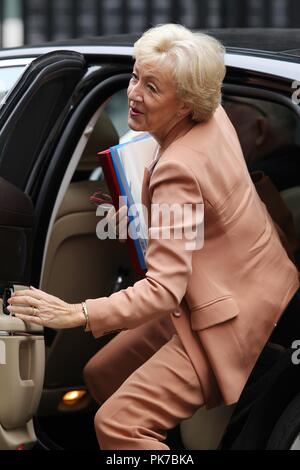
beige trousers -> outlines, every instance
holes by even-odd
[[[90,392],[101,406],[95,417],[95,428],[100,448],[104,450],[169,450],[168,446],[163,442],[166,438],[166,431],[174,427],[183,420],[193,415],[196,410],[203,404],[203,395],[198,377],[172,324],[170,315],[143,325],[135,329],[122,332],[115,337],[96,354],[87,364],[84,370],[84,377]]]

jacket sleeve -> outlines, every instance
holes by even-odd
[[[91,331],[95,337],[115,331],[134,328],[159,316],[176,310],[185,294],[189,277],[192,270],[192,254],[195,249],[200,249],[203,244],[203,201],[200,187],[193,173],[184,163],[176,161],[161,161],[156,166],[152,174],[149,188],[151,201],[151,220],[148,232],[148,246],[146,256],[147,271],[144,279],[138,281],[132,286],[106,297],[86,300]]]

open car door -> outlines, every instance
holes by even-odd
[[[34,247],[32,242],[34,229],[37,222],[34,205],[33,189],[42,185],[47,166],[51,160],[51,149],[62,128],[67,113],[71,112],[74,90],[86,71],[84,56],[71,51],[59,51],[46,54],[32,61],[24,70],[15,84],[0,103],[0,384],[0,449],[16,449],[31,446],[36,440],[32,422],[32,418],[38,407],[43,385],[45,360],[43,328],[26,323],[10,314],[6,309],[6,301],[14,290],[29,287],[31,280],[31,263]]]

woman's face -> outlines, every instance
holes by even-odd
[[[128,124],[130,128],[136,131],[147,131],[153,135],[159,142],[162,142],[171,129],[184,117],[188,114],[185,106],[177,96],[176,92],[176,88],[168,68],[154,65],[141,66],[137,60],[133,69],[132,77],[127,90],[129,110],[128,115]]]

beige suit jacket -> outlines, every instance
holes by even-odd
[[[202,204],[204,209],[204,246],[200,249],[186,250],[187,239],[159,239],[156,234],[163,229],[162,222],[155,226],[149,215],[149,242],[146,256],[147,272],[145,278],[137,282],[133,286],[103,298],[86,300],[92,332],[96,338],[110,331],[134,328],[165,313],[171,313],[174,324],[200,379],[208,408],[224,403],[229,404],[237,401],[248,377],[276,322],[299,285],[297,270],[288,257],[281,244],[275,228],[251,181],[236,133],[221,105],[209,122],[198,124],[184,135],[173,142],[162,154],[152,172],[145,172],[143,187],[143,202],[150,209],[150,204]]]

